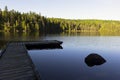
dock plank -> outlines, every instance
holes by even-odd
[[[38,49],[36,48],[43,49],[61,48],[60,49],[63,47],[59,46],[63,43],[61,41],[53,40],[47,40],[43,41],[31,41],[33,42],[29,41],[20,42],[16,41],[17,42],[13,41],[15,42],[9,42],[4,50],[3,49],[0,55],[0,80],[41,80],[40,77],[40,76],[37,71],[29,55],[28,54],[27,48],[28,49]]]
[[[19,43],[17,42],[15,43],[9,43],[0,60],[0,80],[40,80],[40,76],[37,75],[39,74],[37,74],[33,63],[28,54],[27,49],[26,49],[24,44],[19,42]]]

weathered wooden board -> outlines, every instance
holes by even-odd
[[[3,50],[2,57],[0,59],[0,80],[40,80],[40,77],[35,68],[33,63],[32,62],[32,61],[29,56],[26,48],[24,44],[23,43],[19,43],[15,42],[17,43],[9,43],[6,48],[4,52]]]
[[[26,41],[22,42],[12,42],[8,43],[5,49],[1,52],[0,61],[0,80],[40,80],[40,76],[37,71],[29,55],[28,54],[26,46],[27,47],[37,47],[42,49],[54,47],[59,47],[62,43],[61,41],[51,40],[44,40],[46,41],[42,41],[36,42],[37,41],[31,42]]]

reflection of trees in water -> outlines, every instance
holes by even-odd
[[[120,36],[120,32],[114,31],[116,32],[105,31],[101,31],[100,34],[102,36]]]
[[[6,46],[7,42],[8,41],[0,40],[0,50],[1,50]]]
[[[95,53],[92,53],[88,55],[85,59],[85,63],[90,67],[94,66],[95,65],[101,65],[107,61],[101,56]]]
[[[98,32],[65,32],[61,33],[61,36],[100,36],[100,33]]]
[[[38,32],[33,32],[29,33],[23,32],[19,33],[21,32],[12,33],[8,32],[0,32],[0,49],[4,48],[6,46],[7,42],[12,41],[36,41],[42,39],[42,34],[41,34]]]
[[[1,32],[0,35],[0,40],[13,41],[31,41],[32,40],[36,41],[37,40],[42,39],[42,34],[38,32],[31,32],[25,33],[27,32],[20,32],[22,33],[18,32],[14,33],[6,32]]]
[[[120,32],[106,32],[108,31],[104,32],[101,31],[97,32],[91,32],[87,31],[89,32],[63,32],[62,31],[61,36],[120,36]]]

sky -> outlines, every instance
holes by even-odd
[[[0,0],[0,8],[3,10],[6,5],[10,11],[12,9],[19,11],[20,12],[27,12],[32,11],[37,13],[41,13],[41,15],[48,17],[62,18],[69,19],[95,19],[112,20],[120,20],[120,0]]]

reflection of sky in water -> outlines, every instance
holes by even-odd
[[[29,51],[29,52],[32,57],[32,58],[40,73],[42,80],[119,80],[120,70],[120,54],[120,37],[107,37],[99,36],[101,37],[95,36],[90,37],[88,36],[78,36],[64,37],[50,36],[52,37],[47,37],[44,39],[54,39],[63,41],[63,45],[62,43],[63,49],[61,50],[62,49],[48,50],[37,50]],[[85,57],[91,53],[97,53],[107,60],[107,62],[102,65],[93,67],[92,68],[87,66],[84,61]]]
[[[114,37],[100,36],[75,36],[71,37],[72,36],[68,37],[48,37],[45,39],[53,39],[54,41],[54,39],[63,41],[63,45],[61,45],[65,48],[71,49],[69,48],[73,49],[71,48],[78,49],[83,49],[92,50],[96,50],[97,48],[97,52],[99,50],[104,50],[104,51],[108,50],[109,51],[113,51],[113,49],[117,51],[118,50],[119,52],[120,48],[119,50],[120,46],[120,37],[116,37],[118,36]]]

